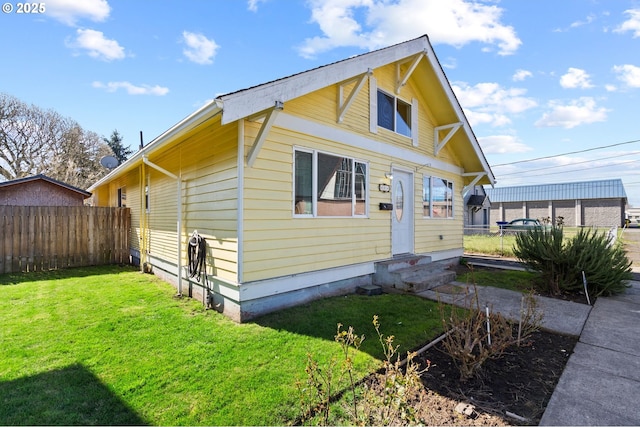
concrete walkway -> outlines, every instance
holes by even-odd
[[[542,322],[542,329],[561,334],[576,336],[580,334],[591,310],[591,306],[584,304],[537,296],[537,305],[544,315]],[[489,307],[492,312],[498,312],[511,321],[519,321],[522,300],[523,296],[520,292],[491,287],[475,286],[480,308]],[[462,307],[469,307],[469,300],[472,296],[465,293],[467,285],[459,282],[452,282],[451,284],[440,286],[431,290],[427,290],[419,293],[422,297]],[[473,287],[468,288],[473,291]]]
[[[583,425],[587,426],[640,425],[640,281],[631,281],[631,287],[624,294],[613,297],[599,297],[593,307],[587,305],[547,298],[537,297],[540,307],[544,313],[543,328],[553,332],[579,336],[579,340],[570,357],[542,417],[540,425]],[[517,320],[519,315],[521,294],[507,290],[478,286],[477,290],[480,307],[488,305],[512,320]],[[463,306],[465,296],[459,292],[467,285],[455,282],[420,294],[425,297]],[[467,261],[480,265],[517,269],[522,268],[513,260],[498,260],[464,255]],[[639,274],[638,268],[634,268],[634,280]]]
[[[570,357],[541,420],[540,425],[586,425],[590,426],[603,425],[640,425],[640,282],[632,282],[632,287],[625,294],[614,297],[602,297],[598,298],[587,320],[573,353]]]

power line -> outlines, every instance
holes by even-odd
[[[557,172],[548,173],[535,175],[531,175],[526,178],[529,178],[539,176],[544,176],[560,174],[565,174],[575,172],[579,172],[583,170],[581,169],[575,169],[571,170],[568,170]],[[639,162],[640,160],[629,160],[631,161],[621,162],[614,165],[608,165],[594,166],[589,168],[590,170],[593,169],[603,168],[608,167],[624,165],[632,163]]]
[[[615,158],[619,158],[625,156],[638,155],[640,152],[635,152],[633,153],[629,153],[606,157],[602,157],[597,159],[589,160],[578,162],[562,165],[551,166],[542,168],[531,169],[524,171],[515,172],[503,174],[498,175],[501,177],[513,175],[518,175],[527,174],[533,172],[551,169],[558,168],[568,167],[577,165],[587,163],[610,159]],[[619,164],[610,164],[609,166],[616,166]],[[604,166],[598,166],[601,167],[606,167]]]
[[[592,151],[608,148],[624,145],[640,142],[640,139],[634,140],[603,146],[576,151],[560,154],[548,156],[525,160],[523,160],[507,163],[492,165],[492,167],[498,167],[512,165],[516,164],[548,159],[567,155],[576,154]]]

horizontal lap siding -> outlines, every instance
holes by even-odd
[[[353,147],[337,141],[326,140],[312,135],[295,132],[273,126],[252,167],[246,167],[244,186],[244,281],[252,281],[385,259],[391,256],[391,212],[379,210],[379,202],[391,203],[391,194],[380,192],[377,185],[389,182],[383,175],[395,166],[414,171],[415,207],[415,251],[420,254],[461,248],[463,208],[461,193],[464,184],[460,176],[442,172],[406,159],[383,156],[376,152]],[[368,162],[369,218],[293,218],[293,151],[295,146],[350,157]],[[369,85],[365,84],[345,115],[342,123],[337,123],[338,86],[333,86],[319,90],[285,104],[284,111],[304,119],[362,135],[373,140],[415,151],[433,157],[433,121],[424,99],[410,82],[401,91],[400,98],[410,103],[416,97],[419,103],[419,147],[414,147],[411,139],[379,127],[376,134],[369,133]],[[455,183],[454,219],[440,219],[422,218],[422,180],[424,175],[433,175],[451,180]],[[373,71],[380,88],[393,95],[394,65]],[[249,152],[261,123],[245,122],[245,152]],[[445,146],[438,159],[453,162],[454,158]],[[345,89],[345,99],[355,84],[350,84]]]
[[[182,149],[182,171],[184,183],[184,205],[183,210],[185,241],[195,229],[206,239],[208,248],[207,257],[208,272],[220,278],[234,282],[237,280],[237,262],[238,242],[237,213],[238,182],[237,159],[237,124],[231,124],[221,128],[217,126],[211,126],[185,143]]]
[[[176,175],[181,176],[182,207],[181,252],[183,265],[186,265],[188,238],[195,229],[208,241],[207,264],[209,273],[230,281],[237,281],[238,228],[237,223],[238,172],[237,167],[237,124],[231,124],[220,128],[219,116],[197,131],[188,135],[158,155],[149,158],[150,162]],[[131,247],[136,250],[142,250],[146,248],[153,256],[177,264],[177,204],[178,196],[177,181],[148,165],[142,165],[119,179],[97,189],[97,204],[114,206],[117,202],[117,187],[126,186],[128,206],[132,211]],[[149,211],[145,212],[144,188],[147,184],[146,176],[149,176]],[[141,179],[141,172],[144,168],[145,177]],[[144,233],[145,220],[148,233]]]
[[[132,180],[136,184],[127,187],[127,194],[128,200],[127,207],[130,207],[131,215],[130,244],[132,249],[139,251],[140,247],[141,233],[140,235],[141,195],[141,190],[139,184],[139,174],[137,170],[129,175],[135,175]]]
[[[127,196],[126,205],[130,209],[131,215],[130,246],[133,250],[140,251],[140,226],[141,204],[140,173],[138,169],[135,169],[127,174],[121,183],[126,187],[126,192]],[[117,196],[117,188],[115,192]]]
[[[147,167],[147,173],[149,177],[149,210],[146,214],[149,232],[148,249],[149,253],[156,257],[169,260],[177,260],[176,226],[177,222],[177,185],[175,180],[154,169]],[[151,161],[169,171],[177,171],[180,157],[166,159],[156,159]]]
[[[463,200],[461,193],[463,185],[461,178],[451,174],[446,174],[427,168],[423,168],[426,172],[416,174],[415,191],[416,204],[415,253],[429,253],[439,251],[452,250],[461,248],[463,244],[463,211],[464,207]],[[453,207],[454,217],[445,219],[439,218],[423,217],[423,178],[426,176],[436,176],[440,178],[448,179],[454,183],[454,205]]]
[[[369,161],[369,186],[377,186],[378,182],[370,182],[373,176],[383,174],[375,154],[351,149],[335,141],[328,141],[278,128],[273,128],[253,167],[245,170],[245,196],[244,281],[251,281],[365,262],[384,257],[389,247],[389,212],[380,213],[370,205],[370,218],[293,218],[293,147],[298,146]],[[246,134],[248,143],[252,142],[257,128],[248,122]],[[377,195],[370,191],[371,203],[379,203]]]

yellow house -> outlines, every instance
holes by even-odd
[[[167,130],[90,188],[97,206],[128,206],[131,211],[131,260],[175,285],[180,292],[204,298],[203,286],[210,288],[217,309],[241,322],[270,311],[324,296],[353,292],[358,285],[372,284],[377,264],[411,255],[431,261],[456,260],[463,254],[463,198],[476,185],[495,183],[493,174],[434,53],[427,36],[422,37],[246,89],[222,95]],[[189,239],[194,232],[206,239],[206,276],[197,281],[187,273]]]

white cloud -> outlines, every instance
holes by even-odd
[[[248,10],[249,10],[253,12],[257,12],[258,8],[258,5],[267,1],[268,0],[248,0]]]
[[[590,97],[582,97],[566,104],[556,101],[549,101],[550,112],[544,114],[535,124],[538,127],[563,127],[567,129],[573,128],[579,125],[605,121],[607,117],[608,110],[602,107],[597,107],[594,99]]]
[[[513,27],[501,24],[502,9],[496,6],[461,0],[398,0],[392,3],[385,0],[311,0],[312,15],[311,21],[318,24],[323,35],[305,40],[299,51],[300,55],[307,58],[313,58],[318,54],[337,47],[352,46],[372,50],[418,37],[426,33],[434,44],[448,44],[460,47],[472,42],[479,42],[492,47],[497,46],[499,55],[513,54],[521,43]]]
[[[576,68],[570,67],[566,73],[560,77],[560,85],[564,88],[579,88],[584,89],[593,87],[590,81],[590,77],[588,73],[584,70]]]
[[[448,58],[441,59],[440,62],[443,68],[452,69],[458,68],[457,67],[457,59],[454,57],[446,57]]]
[[[640,37],[640,9],[630,9],[623,12],[627,15],[629,15],[629,19],[625,21],[619,26],[614,29],[614,32],[623,33],[629,31],[633,33],[634,38]]]
[[[85,50],[89,56],[106,61],[118,60],[125,58],[125,53],[124,48],[119,45],[117,41],[106,38],[102,32],[89,29],[77,29],[76,33],[77,35],[76,39],[72,41],[67,41],[67,47]]]
[[[589,14],[584,21],[575,21],[570,24],[569,27],[565,28],[557,28],[552,31],[554,32],[567,32],[572,29],[580,27],[586,25],[590,24],[596,20],[596,16],[592,14]],[[608,14],[605,11],[604,15]]]
[[[613,71],[618,74],[617,78],[625,84],[626,86],[634,88],[640,88],[640,67],[628,64],[623,65],[617,65],[613,67]]]
[[[188,46],[183,51],[183,53],[189,60],[198,64],[209,64],[213,63],[213,59],[219,46],[215,42],[213,39],[207,39],[204,35],[185,31],[183,33],[183,42]]]
[[[464,110],[466,115],[472,125],[487,123],[493,126],[504,126],[510,124],[511,120],[510,116],[521,113],[538,105],[532,98],[525,97],[526,90],[521,88],[504,88],[496,83],[479,83],[473,86],[463,82],[457,82],[451,86]]]
[[[501,154],[522,153],[531,151],[534,149],[519,141],[515,136],[509,135],[495,135],[491,136],[483,137],[478,138],[479,144],[481,145],[482,149],[485,154]]]
[[[78,19],[88,19],[95,22],[102,22],[110,15],[110,6],[106,0],[46,0],[46,14],[69,26],[75,26]]]
[[[583,21],[576,21],[570,24],[570,28],[575,28],[592,23],[595,19],[596,17],[592,14],[591,14],[587,16],[587,18]]]
[[[129,82],[125,81],[103,83],[98,81],[96,81],[92,83],[93,88],[103,89],[109,92],[114,92],[120,89],[124,89],[129,95],[148,95],[163,96],[170,92],[168,88],[159,86],[141,85],[135,85]]]
[[[527,78],[532,77],[532,73],[529,70],[517,69],[512,78],[513,81],[522,81],[526,79]]]

